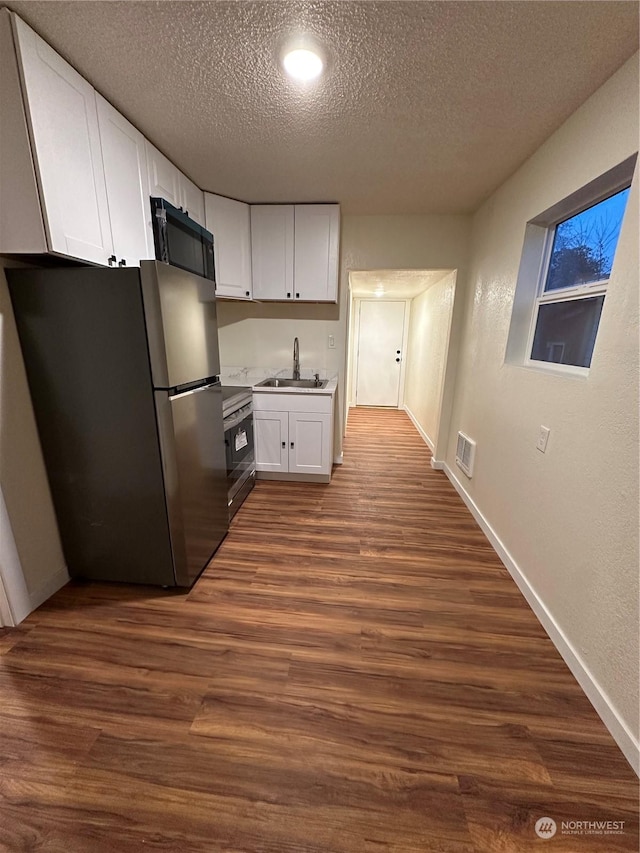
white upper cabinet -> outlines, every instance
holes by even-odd
[[[339,205],[320,204],[316,205],[295,205],[295,231],[294,278],[296,298],[311,301],[337,302],[339,233]]]
[[[316,205],[251,205],[251,232],[253,279],[253,299],[272,300],[324,302],[336,302],[338,290],[338,263],[340,219],[338,204],[320,204]]]
[[[152,231],[150,225],[149,198],[145,140],[141,133],[132,125],[100,95],[96,93],[96,100],[105,177],[113,243],[113,252],[119,264],[129,266],[139,265],[140,260],[155,257]]]
[[[165,156],[147,140],[146,145],[146,151],[148,171],[149,191],[150,196],[163,198],[172,205],[185,211],[194,221],[203,226],[205,225],[204,193],[191,181]]]
[[[254,300],[285,300],[294,299],[294,205],[251,205],[251,235],[253,296]]]
[[[182,204],[181,181],[181,173],[176,166],[146,139],[146,151],[148,174],[149,195],[153,197],[159,197],[164,199],[175,207],[180,208]]]
[[[17,16],[13,17],[27,118],[33,144],[33,158],[40,189],[44,222],[50,251],[100,264],[107,264],[113,250],[94,89]]]
[[[210,193],[205,193],[206,228],[214,235],[214,245],[216,280],[216,295],[246,300],[252,297],[251,257],[250,205]]]
[[[205,212],[204,193],[191,181],[184,174],[180,173],[180,194],[181,202],[179,206],[187,213],[189,217],[205,228]]]

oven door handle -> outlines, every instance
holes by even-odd
[[[245,408],[225,418],[223,424],[225,432],[237,426],[251,415],[251,408],[246,412]]]

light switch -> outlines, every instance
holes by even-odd
[[[537,449],[544,453],[546,450],[548,440],[550,432],[550,428],[545,426],[541,426],[537,443]]]

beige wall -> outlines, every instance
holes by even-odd
[[[2,542],[0,567],[12,604],[17,603],[14,614],[19,620],[25,616],[24,607],[31,609],[41,603],[68,579],[26,379],[23,362],[4,271],[0,265],[0,487],[6,506],[6,515],[2,513]],[[25,580],[29,600],[27,606],[16,582],[16,554]]]
[[[589,378],[566,378],[504,363],[510,316],[526,222],[632,154],[638,147],[637,55],[583,105],[474,216],[469,282],[447,461],[563,636],[614,711],[622,728],[638,735],[638,190],[636,177],[616,255]],[[455,432],[460,429],[477,441],[475,474],[470,482],[454,465]],[[535,448],[540,424],[552,429],[545,455]]]
[[[437,444],[444,386],[444,381],[456,284],[456,273],[450,273],[412,300],[406,362],[407,366],[403,402],[426,435],[433,451]]]

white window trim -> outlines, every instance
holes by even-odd
[[[511,366],[568,379],[586,379],[591,369],[531,359],[533,341],[540,304],[572,298],[582,298],[605,294],[608,280],[567,288],[559,288],[544,295],[544,286],[550,260],[556,226],[586,209],[625,189],[632,184],[637,158],[636,153],[556,203],[526,223],[523,247],[514,296],[511,319],[505,351],[504,363]]]

